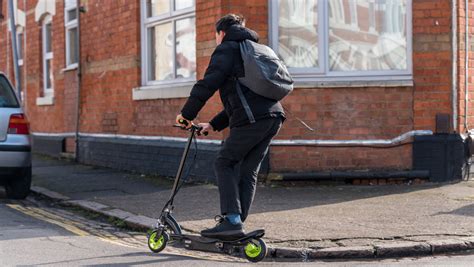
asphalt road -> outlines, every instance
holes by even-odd
[[[12,201],[4,199],[0,190],[0,266],[16,266],[20,265],[47,266],[179,266],[255,266],[240,259],[215,254],[191,252],[173,248],[167,248],[163,253],[153,254],[148,251],[144,234],[119,229],[105,222],[92,220],[71,211],[49,205],[31,198],[25,201]],[[286,262],[262,262],[261,265],[274,266],[309,266],[313,265],[326,266],[471,266],[474,261],[474,254],[436,257],[417,259],[409,259],[373,261],[329,262],[290,263]]]

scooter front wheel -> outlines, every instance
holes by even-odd
[[[149,248],[152,252],[157,253],[161,252],[166,247],[167,243],[169,240],[169,235],[165,231],[159,230],[155,230],[149,235],[148,240],[148,246]]]
[[[267,248],[266,244],[262,239],[258,238],[259,239],[253,239],[248,242],[245,246],[244,248],[244,252],[246,259],[252,262],[258,262],[264,259],[267,253]]]

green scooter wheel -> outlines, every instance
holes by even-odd
[[[155,253],[158,253],[162,251],[166,246],[169,239],[169,235],[164,231],[155,230],[149,235],[148,240],[148,246],[151,251]],[[161,232],[160,234],[158,233]]]
[[[250,261],[253,262],[258,262],[262,260],[266,257],[267,251],[267,247],[265,242],[261,239],[252,239],[245,245],[244,250],[245,257]]]

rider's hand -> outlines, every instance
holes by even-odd
[[[192,124],[192,121],[190,121],[186,119],[181,115],[183,114],[178,114],[180,115],[177,115],[176,119],[176,123],[187,129],[191,128]]]
[[[210,123],[199,123],[198,126],[202,127],[202,130],[199,132],[205,135],[207,135],[212,129],[213,131],[213,129]]]

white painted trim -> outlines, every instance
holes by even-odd
[[[154,141],[166,141],[185,142],[189,139],[187,138],[174,137],[162,136],[140,136],[132,135],[110,134],[106,134],[84,133],[80,133],[79,136],[82,137],[105,138],[127,139],[131,140]],[[219,140],[199,139],[198,138],[198,143],[220,145],[223,141]]]
[[[272,146],[339,146],[337,145],[346,146],[386,146],[398,144],[411,137],[423,135],[431,135],[434,133],[429,130],[413,130],[391,139],[354,140],[273,140],[271,143]],[[187,138],[163,136],[147,136],[133,135],[111,134],[89,133],[79,133],[79,137],[109,138],[137,140],[150,141],[167,141],[186,142]],[[76,133],[43,133],[37,132],[32,134],[33,136],[56,137],[67,137],[74,136]],[[222,140],[208,139],[198,139],[198,143],[219,145],[223,142]]]
[[[159,85],[153,86],[145,86],[133,89],[132,94],[132,99],[135,100],[163,99],[176,98],[185,98],[189,97],[192,88],[194,84],[194,82],[190,83],[178,84],[174,84],[163,86],[164,85],[157,86]]]
[[[26,15],[24,11],[17,9],[16,8],[16,13],[17,17],[15,23],[16,21],[16,25],[18,28],[18,26],[22,27],[26,27]]]
[[[336,146],[340,145],[357,146],[378,146],[376,145],[385,146],[394,145],[398,144],[407,139],[414,136],[427,135],[431,135],[434,133],[429,130],[415,130],[408,132],[401,135],[392,139],[384,139],[362,140],[273,140],[271,144],[274,146],[299,146],[303,145],[312,146]]]
[[[40,97],[36,98],[36,105],[39,106],[45,106],[54,105],[54,96],[43,96],[45,97]]]
[[[64,0],[64,3],[65,9],[71,9],[76,7],[77,5],[77,1],[75,0]]]
[[[73,30],[75,27],[77,31],[78,29],[78,12],[76,4],[76,0],[65,0],[64,16],[65,34],[65,60],[66,65],[65,69],[73,69],[76,64],[76,68],[77,66],[77,62],[75,62],[71,63],[72,59],[70,57],[70,50],[75,48],[80,49],[76,46],[79,44],[71,44],[71,41],[69,37],[69,31]],[[76,9],[76,18],[72,20],[69,21],[68,11],[75,9]]]
[[[78,69],[78,63],[73,63],[75,64],[72,64],[68,66],[65,68],[61,69],[62,74],[63,73],[69,71],[75,70]]]
[[[53,66],[55,64],[51,64],[50,69],[50,75],[53,76],[51,79],[51,86],[49,89],[47,86],[48,73],[46,73],[46,63],[49,59],[52,62],[54,55],[53,51],[49,52],[46,51],[46,25],[51,24],[51,30],[50,34],[51,34],[49,42],[51,45],[51,49],[53,49],[52,39],[52,17],[49,15],[47,15],[43,18],[42,23],[41,31],[42,37],[42,51],[43,59],[42,57],[43,71],[43,90],[44,94],[54,94],[54,78],[53,73],[54,73]],[[44,100],[37,100],[37,105],[52,105],[54,101]],[[38,104],[39,103],[50,103],[48,104]]]
[[[18,49],[17,48],[18,54],[18,64],[19,66],[23,66],[25,53],[24,49],[25,49],[24,43],[25,35],[25,31],[23,26],[17,26],[16,33],[16,38]],[[23,42],[19,39],[20,35],[24,36],[23,37]]]
[[[43,17],[43,16],[48,14],[52,16],[54,16],[56,11],[56,1],[46,0],[39,0],[35,8],[35,22],[39,22]]]
[[[295,83],[294,84],[294,88],[336,88],[345,87],[343,88],[352,87],[352,88],[359,87],[357,88],[364,87],[414,87],[414,81],[410,78],[404,79],[393,77],[377,77],[370,80],[364,79],[366,77],[347,77],[347,79],[331,79],[329,78],[316,80],[314,79],[294,78]]]
[[[74,132],[58,133],[50,133],[38,132],[34,132],[30,135],[41,137],[75,137],[75,133]]]

